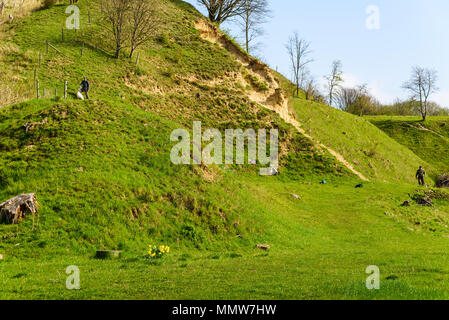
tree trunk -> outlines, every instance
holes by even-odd
[[[249,35],[247,30],[246,32],[246,50],[249,55]]]
[[[247,15],[246,20],[245,30],[246,40],[246,50],[249,55],[249,18]]]
[[[117,59],[121,56],[120,55],[121,48],[119,47],[116,48],[115,58]]]
[[[0,221],[9,224],[16,224],[28,214],[32,214],[34,215],[37,211],[37,201],[34,193],[30,194],[23,194],[6,201],[6,202],[0,204]]]
[[[209,12],[209,20],[214,23],[217,22],[215,18],[215,14],[213,12]]]
[[[107,259],[115,259],[120,257],[121,251],[109,250],[100,250],[96,252],[95,258],[104,260]]]

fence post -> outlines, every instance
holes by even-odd
[[[67,99],[67,81],[64,81],[64,99]]]
[[[138,53],[136,61],[136,66],[138,66],[139,61],[140,57],[140,53]]]
[[[41,98],[40,97],[39,82],[39,80],[36,80],[37,95],[37,99]]]
[[[35,84],[35,83],[37,76],[37,70],[35,67],[34,72],[34,79],[33,83]]]

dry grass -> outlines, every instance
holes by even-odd
[[[5,61],[8,56],[17,55],[20,53],[20,49],[16,45],[6,41],[8,37],[5,26],[1,26],[3,24],[8,24],[9,22],[8,16],[11,14],[14,18],[13,23],[19,19],[28,15],[42,6],[42,0],[4,0],[5,4],[2,16],[0,16],[0,63],[5,63]],[[32,97],[32,89],[25,83],[25,79],[19,75],[21,70],[16,70],[16,72],[0,70],[0,83],[3,83],[0,87],[0,97],[2,98],[0,102],[0,108],[8,105],[29,99]]]
[[[32,95],[32,91],[24,78],[20,74],[19,69],[17,72],[13,72],[13,70],[8,70],[2,69],[0,72],[0,83],[3,83],[0,87],[0,108],[5,106],[29,99]],[[9,42],[2,42],[0,45],[0,63],[6,63],[5,60],[8,56],[20,54],[20,49],[15,45]]]
[[[3,13],[4,18],[11,14],[16,18],[18,18],[28,14],[29,13],[41,7],[42,3],[41,0],[4,0],[5,2],[5,7]]]

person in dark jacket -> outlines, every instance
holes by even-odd
[[[425,179],[426,174],[425,170],[420,166],[416,174],[416,178],[418,179],[419,185],[424,186],[425,184],[424,177]]]
[[[85,79],[81,82],[80,86],[80,90],[79,90],[81,93],[85,93],[87,99],[89,99],[88,91],[90,90],[90,85],[86,77],[83,78]]]

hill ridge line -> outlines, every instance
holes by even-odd
[[[202,19],[194,23],[195,28],[199,31],[202,38],[208,41],[219,45],[233,55],[236,60],[243,66],[250,75],[268,84],[268,90],[264,92],[253,90],[248,94],[248,98],[252,101],[279,114],[284,121],[294,126],[303,136],[307,138],[316,146],[326,150],[350,171],[359,177],[362,181],[370,181],[362,173],[358,171],[340,154],[336,151],[318,141],[304,130],[299,122],[289,113],[289,102],[282,92],[279,82],[275,78],[269,67],[260,61],[250,56],[244,52],[230,40],[215,25],[204,19]]]

